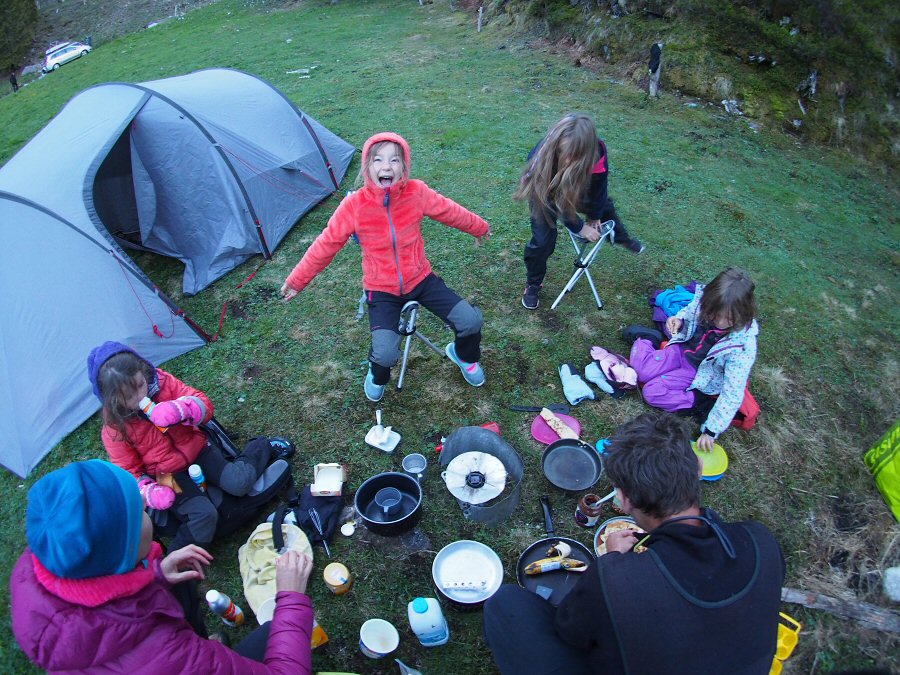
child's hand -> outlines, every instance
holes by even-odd
[[[702,433],[697,440],[696,444],[699,449],[705,452],[712,452],[714,448],[714,439],[709,435],[705,433]]]
[[[492,232],[489,226],[487,231],[484,235],[476,237],[476,247],[480,247],[483,243],[490,239]]]
[[[299,294],[299,292],[291,287],[285,282],[282,286],[280,290],[283,300],[283,302],[289,302]]]
[[[180,397],[176,400],[159,402],[149,413],[150,420],[159,427],[169,427],[183,422],[190,425],[195,426],[203,422],[204,412],[196,400],[189,397]]]
[[[578,233],[578,236],[591,242],[595,242],[600,239],[600,234],[596,227],[591,224],[591,222],[587,222]]]
[[[172,506],[176,498],[175,492],[171,488],[153,481],[149,476],[143,476],[138,482],[139,489],[144,501],[145,505],[153,509],[162,511],[166,510]]]
[[[666,321],[666,327],[673,336],[681,331],[683,325],[683,321],[675,316],[670,316]]]

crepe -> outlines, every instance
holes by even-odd
[[[614,532],[624,530],[633,530],[639,540],[648,534],[640,530],[636,523],[625,520],[613,522],[607,525],[599,536],[599,543],[596,550],[598,556],[607,554],[606,543],[608,536]],[[646,546],[639,545],[634,547],[634,552],[639,553],[646,551]]]
[[[580,436],[576,432],[552,412],[546,408],[542,408],[540,415],[544,420],[550,429],[558,435],[562,439],[569,439],[578,440]]]

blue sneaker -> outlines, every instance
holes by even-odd
[[[384,397],[385,385],[379,385],[374,383],[374,377],[370,366],[364,381],[364,391],[367,399],[373,402],[378,402]]]
[[[473,386],[478,387],[482,386],[486,379],[483,369],[478,362],[470,363],[461,360],[457,355],[455,349],[455,343],[451,342],[445,347],[445,352],[449,359],[459,367],[466,382]]]

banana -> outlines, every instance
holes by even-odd
[[[526,566],[524,571],[526,575],[536,575],[552,571],[559,569],[563,569],[570,572],[582,572],[586,570],[588,566],[586,562],[575,559],[557,556],[557,557],[544,558],[531,563]]]

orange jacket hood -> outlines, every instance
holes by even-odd
[[[411,153],[410,148],[406,140],[398,134],[391,132],[379,132],[370,137],[364,144],[362,152],[362,163],[365,186],[371,189],[380,191],[384,189],[372,182],[367,169],[367,160],[370,152],[373,145],[385,141],[393,142],[401,148],[404,161],[404,172],[400,181],[393,187],[402,188],[409,180],[411,161]]]

